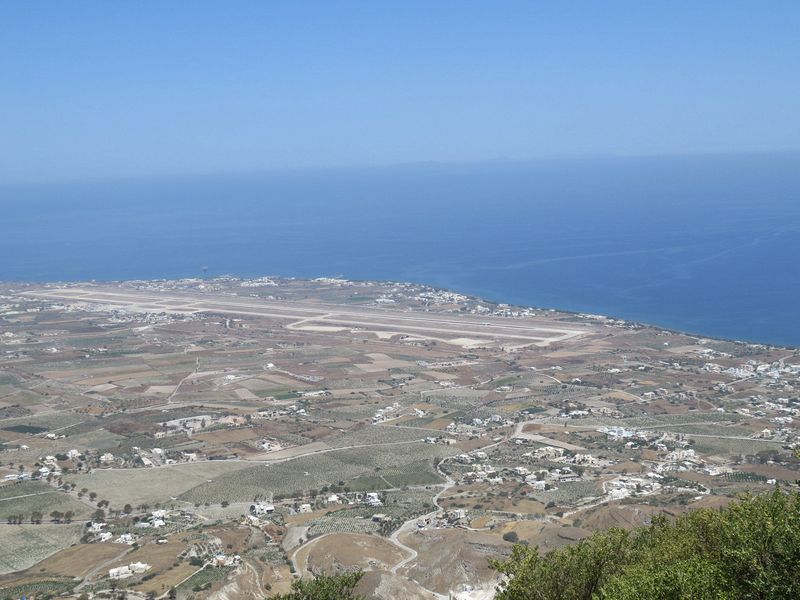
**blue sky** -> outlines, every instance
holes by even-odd
[[[0,182],[12,182],[434,161],[472,161],[594,155],[636,155],[800,149],[800,1],[574,2],[368,1],[274,2],[213,2],[4,2],[0,15]]]

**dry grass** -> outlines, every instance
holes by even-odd
[[[299,565],[307,564],[308,570],[314,573],[323,572],[329,573],[341,568],[358,568],[363,570],[388,569],[406,556],[386,539],[371,535],[342,533],[336,533],[320,538],[297,551],[296,557]]]

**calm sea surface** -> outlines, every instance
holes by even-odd
[[[454,166],[436,165],[74,184],[0,187],[0,281],[108,280],[199,276],[206,265],[210,274],[323,276],[424,282],[504,302],[607,314],[708,335],[800,346],[800,154],[750,156],[587,160]]]

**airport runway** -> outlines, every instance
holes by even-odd
[[[433,314],[382,308],[345,306],[332,304],[313,304],[296,301],[264,300],[209,293],[160,292],[88,287],[57,288],[26,292],[26,295],[53,300],[91,303],[111,306],[135,312],[151,312],[212,313],[269,318],[290,321],[288,327],[293,330],[320,333],[353,327],[379,332],[424,337],[452,342],[465,347],[491,341],[496,343],[509,342],[520,346],[532,344],[543,346],[570,339],[589,332],[589,327],[562,328],[539,324],[528,319],[514,319],[468,315]]]

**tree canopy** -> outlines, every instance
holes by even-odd
[[[494,561],[493,566],[508,577],[496,600],[543,600],[726,599],[800,598],[800,493],[787,494],[777,489],[771,493],[755,497],[747,496],[721,510],[701,509],[686,514],[671,522],[663,517],[656,517],[651,525],[630,531],[616,528],[594,534],[575,545],[558,549],[543,555],[535,548],[516,546],[507,561]]]
[[[314,579],[299,579],[294,581],[289,592],[285,594],[275,596],[275,600],[364,600],[362,596],[354,595],[354,589],[364,574],[361,572],[351,572],[333,576],[323,575],[318,576]]]

